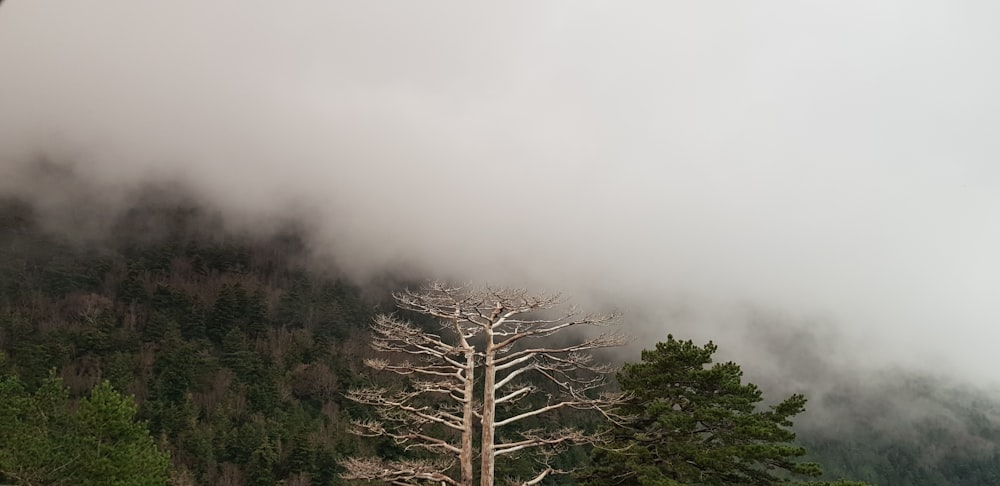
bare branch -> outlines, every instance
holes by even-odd
[[[373,458],[350,458],[342,464],[346,471],[340,475],[343,479],[352,480],[378,480],[398,485],[420,484],[419,481],[433,481],[456,486],[461,484],[443,473],[454,465],[454,460],[417,460],[389,461]]]
[[[594,440],[594,436],[573,428],[565,428],[554,431],[532,430],[522,433],[523,440],[513,442],[501,443],[496,445],[496,455],[500,455],[509,454],[530,448],[544,445],[547,446],[560,446],[572,444],[577,444],[592,443]]]
[[[385,355],[364,361],[369,368],[398,375],[405,383],[400,390],[374,387],[349,391],[347,398],[374,407],[378,420],[354,421],[350,430],[358,435],[390,437],[406,449],[419,449],[453,459],[449,461],[384,461],[376,459],[353,459],[345,464],[345,478],[375,480],[404,486],[432,480],[445,484],[474,484],[472,431],[477,423],[482,431],[480,485],[493,485],[494,458],[530,449],[538,457],[549,457],[570,445],[601,442],[599,437],[573,429],[535,430],[522,433],[517,441],[497,442],[494,429],[561,409],[593,411],[609,419],[616,419],[614,408],[624,400],[621,394],[599,394],[612,367],[594,363],[588,351],[625,344],[623,336],[608,332],[568,346],[552,346],[544,339],[562,331],[580,327],[607,327],[617,320],[617,314],[582,314],[574,308],[555,309],[564,303],[561,294],[531,295],[525,289],[456,287],[433,281],[419,290],[407,290],[393,295],[400,308],[440,319],[439,334],[432,333],[390,315],[379,316],[372,324],[372,348]],[[551,468],[546,459],[536,476],[519,484],[536,485],[550,475],[565,472]],[[529,398],[544,388],[527,381],[532,376],[549,384],[544,387],[550,394],[541,406]],[[481,371],[483,387],[477,387],[475,379]],[[450,471],[457,459],[459,474]],[[514,414],[498,418],[498,404],[502,414]]]

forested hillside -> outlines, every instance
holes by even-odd
[[[376,312],[392,311],[386,291],[359,288],[332,272],[310,268],[301,235],[292,230],[261,236],[222,231],[219,218],[201,209],[170,204],[144,204],[115,218],[101,238],[81,238],[46,229],[31,206],[10,199],[0,204],[0,351],[5,355],[0,376],[15,376],[27,394],[53,389],[52,370],[74,401],[92,394],[117,396],[110,389],[135,397],[137,416],[161,451],[169,453],[171,484],[269,485],[341,485],[339,460],[355,455],[402,457],[408,453],[388,439],[358,438],[347,433],[349,418],[365,417],[371,411],[346,399],[346,390],[369,383],[362,361],[370,355],[368,326]],[[1000,475],[996,404],[935,393],[936,382],[899,383],[900,390],[931,398],[951,411],[946,424],[941,417],[925,420],[904,439],[892,440],[896,409],[878,406],[878,390],[868,389],[823,398],[824,409],[841,411],[836,427],[815,426],[799,431],[799,441],[827,471],[827,477],[857,479],[885,485],[992,484]],[[587,449],[570,450],[558,463],[565,468],[589,464]],[[498,476],[517,473],[517,461],[498,463]],[[972,440],[956,443],[956,423]],[[573,483],[572,475],[546,481]],[[558,420],[577,420],[574,414],[563,414]]]
[[[197,208],[148,201],[116,218],[103,235],[83,237],[45,228],[33,207],[9,199],[0,206],[0,351],[6,355],[2,372],[15,376],[29,394],[42,386],[55,387],[49,378],[53,371],[74,400],[85,397],[102,382],[136,399],[139,414],[160,448],[170,454],[172,484],[264,485],[269,484],[342,484],[339,462],[350,456],[406,457],[406,451],[389,439],[360,438],[347,432],[351,418],[367,418],[372,411],[347,399],[347,390],[370,384],[371,371],[362,364],[371,355],[369,326],[376,312],[395,311],[388,291],[370,286],[363,289],[341,278],[334,270],[311,267],[301,235],[296,229],[263,236],[224,231],[219,217]],[[499,462],[497,475],[515,474],[534,463],[528,457]],[[567,467],[587,463],[586,449],[568,451],[555,464]],[[560,420],[578,421],[572,411],[557,414]],[[596,422],[579,419],[582,426],[597,427]],[[564,475],[555,482],[573,480]]]
[[[40,228],[30,207],[8,200],[0,215],[0,348],[7,356],[6,366],[30,389],[38,388],[54,368],[74,398],[82,396],[105,379],[116,389],[136,397],[139,419],[145,421],[160,447],[171,454],[175,484],[299,484],[337,484],[336,459],[365,446],[377,447],[382,454],[397,454],[390,443],[362,442],[344,432],[346,409],[353,406],[342,393],[361,379],[361,359],[368,351],[365,330],[376,302],[364,299],[358,288],[296,264],[303,251],[294,235],[278,235],[264,240],[205,233],[214,221],[198,210],[150,206],[129,212],[115,223],[111,238],[84,244]]]

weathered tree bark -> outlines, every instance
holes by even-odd
[[[473,462],[474,455],[473,446],[474,420],[474,406],[475,348],[470,345],[464,335],[460,339],[466,358],[466,366],[462,377],[463,383],[462,406],[463,428],[461,443],[460,465],[461,471],[461,481],[463,485],[471,486],[474,477]],[[459,325],[455,324],[455,328],[459,329]]]
[[[495,348],[493,328],[493,323],[488,323],[485,327],[485,342],[484,389],[482,419],[481,464],[481,486],[492,486],[494,482],[495,456],[495,411],[496,405],[495,380],[496,376],[495,361]]]

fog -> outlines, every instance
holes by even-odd
[[[267,229],[277,217],[299,216],[313,224],[312,248],[361,280],[400,267],[435,277],[563,290],[583,302],[612,303],[627,310],[626,324],[641,346],[673,334],[718,342],[724,351],[769,371],[783,351],[751,338],[767,320],[766,332],[806,331],[829,366],[899,366],[945,373],[981,384],[996,384],[1000,273],[1000,146],[994,133],[1000,126],[998,5],[992,2],[859,1],[683,3],[506,2],[488,7],[460,2],[99,1],[6,0],[0,8],[0,189],[58,208],[93,201],[113,210],[144,182],[165,181],[182,186],[244,227]],[[71,164],[95,191],[80,195],[41,180],[23,164],[41,157]]]

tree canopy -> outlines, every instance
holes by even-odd
[[[806,453],[803,448],[792,444],[796,436],[790,429],[793,417],[804,411],[806,399],[797,393],[776,404],[762,409],[762,392],[755,384],[744,383],[742,369],[733,362],[713,363],[712,357],[718,347],[711,342],[700,346],[668,336],[667,341],[658,343],[654,349],[642,351],[642,362],[626,364],[618,374],[618,382],[630,398],[620,412],[626,418],[614,432],[614,440],[609,447],[595,449],[593,467],[583,477],[585,484],[652,485],[698,484],[703,485],[777,485],[796,477],[821,475],[818,464],[795,461]]]
[[[27,393],[17,377],[9,376],[0,379],[0,482],[21,484],[84,485],[166,485],[168,477],[169,456],[157,448],[145,424],[134,421],[136,407],[133,399],[116,392],[107,381],[100,383],[75,408],[71,406],[68,391],[59,378],[49,377],[35,393]]]

